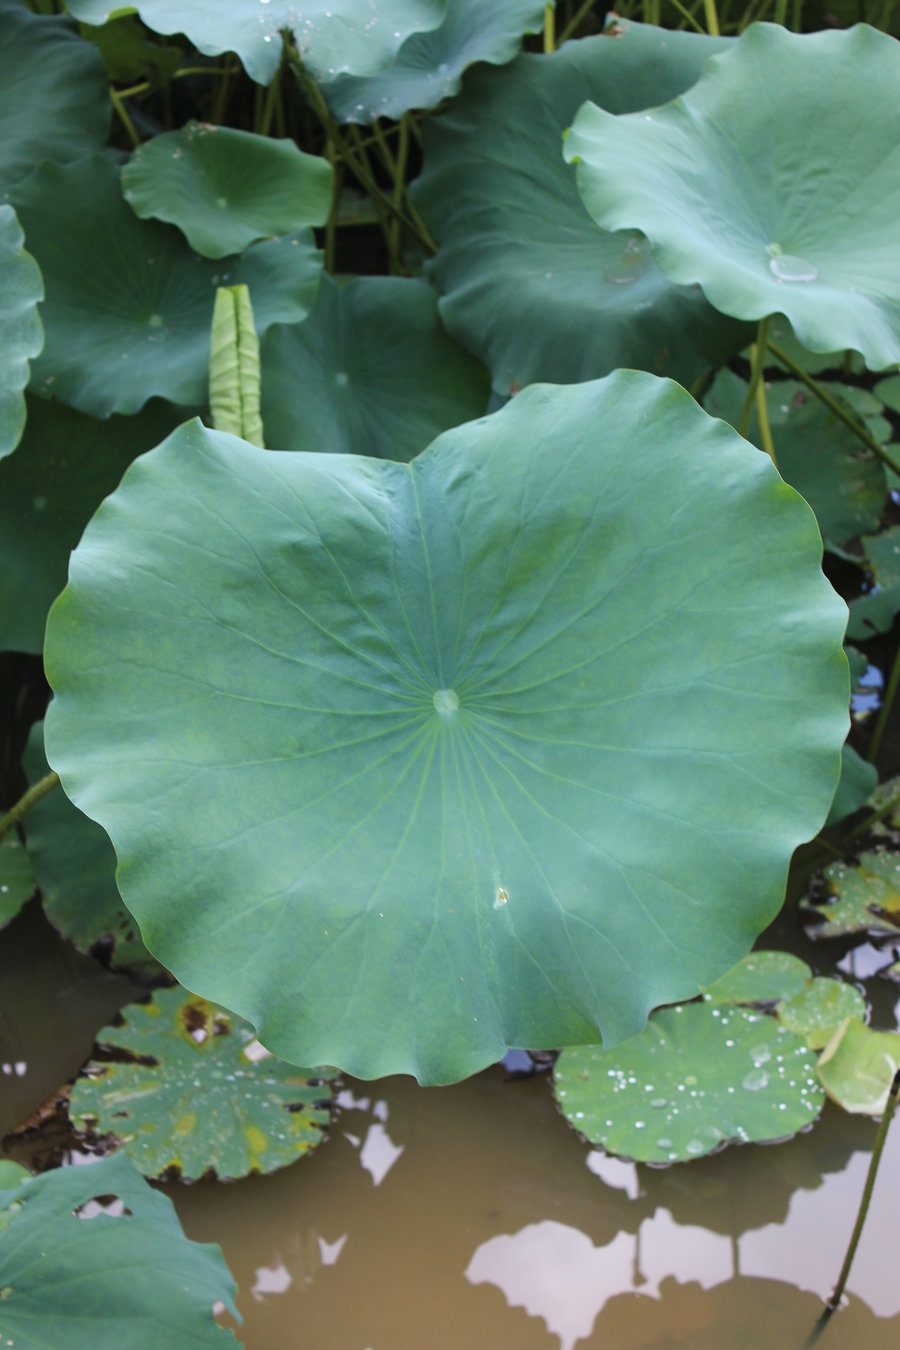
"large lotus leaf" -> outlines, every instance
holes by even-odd
[[[110,966],[138,971],[145,976],[159,976],[160,968],[144,947],[136,921],[124,908],[115,882],[116,856],[105,832],[72,804],[61,790],[53,791],[30,808],[24,823],[27,853],[41,894],[45,914],[63,936],[82,952],[106,951]],[[34,784],[49,771],[43,748],[43,722],[32,727],[22,762],[29,783]]]
[[[463,71],[477,61],[499,66],[513,59],[519,51],[523,34],[541,29],[545,8],[544,0],[493,0],[488,6],[481,0],[447,0],[446,14],[440,26],[426,33],[417,33],[406,40],[390,67],[370,77],[340,76],[325,86],[324,92],[332,112],[343,122],[369,122],[378,117],[397,118],[412,108],[429,109],[458,92]]]
[[[0,71],[0,192],[4,192],[46,158],[61,163],[77,159],[106,143],[111,106],[103,64],[95,48],[78,37],[75,25],[69,19],[32,14],[19,0],[0,0],[0,48],[4,55]]]
[[[28,396],[28,418],[23,439],[14,454],[0,462],[0,648],[38,653],[42,650],[46,615],[52,601],[65,584],[69,555],[98,503],[117,485],[126,467],[139,454],[159,443],[182,419],[184,412],[155,400],[133,418],[114,417],[101,422],[59,404]]]
[[[566,159],[578,163],[578,184],[589,212],[606,229],[641,229],[652,241],[658,266],[674,283],[699,283],[712,304],[724,313],[747,320],[784,313],[802,344],[817,352],[849,347],[860,352],[873,370],[900,360],[900,250],[895,223],[900,207],[900,159],[895,110],[900,57],[897,41],[862,25],[850,31],[796,35],[778,25],[752,24],[730,51],[710,61],[700,81],[685,96],[647,114],[616,117],[596,106],[581,109],[565,145]]]
[[[851,602],[847,636],[862,641],[878,633],[890,631],[896,614],[900,611],[900,526],[895,525],[876,535],[862,538],[867,564],[872,576],[872,584],[869,591]]]
[[[784,478],[804,496],[815,512],[825,542],[839,546],[878,527],[888,490],[883,463],[861,445],[857,436],[802,385],[792,381],[775,381],[766,388],[767,408],[779,470]],[[737,426],[747,383],[728,369],[719,373],[704,401],[707,411]],[[758,422],[754,408],[747,437],[759,445]]]
[[[332,1069],[301,1070],[265,1054],[249,1024],[179,987],[157,991],[147,1003],[131,1005],[122,1011],[122,1025],[107,1026],[97,1036],[99,1046],[115,1051],[112,1061],[91,1061],[73,1087],[68,1113],[76,1128],[114,1137],[138,1168],[150,1178],[175,1170],[186,1181],[210,1174],[229,1179],[285,1167],[311,1151],[320,1142],[329,1119]]]
[[[736,1007],[721,1007],[704,1002],[666,1009],[656,1014],[642,1032],[617,1047],[581,1046],[563,1050],[553,1071],[556,1095],[565,1118],[592,1143],[602,1145],[608,1152],[651,1163],[689,1161],[731,1143],[783,1139],[814,1122],[825,1100],[816,1078],[816,1057],[804,1042],[771,1017]]]
[[[76,1350],[97,1350],[101,1346],[115,1346],[117,1350],[138,1350],[166,1346],[189,1350],[237,1344],[231,1333],[215,1324],[212,1307],[218,1300],[240,1321],[234,1302],[235,1286],[218,1246],[187,1240],[170,1199],[151,1187],[124,1157],[110,1157],[88,1166],[57,1168],[0,1192],[0,1335],[4,1346],[37,1347],[66,1346]]]
[[[290,30],[304,63],[319,82],[327,81],[344,72],[360,75],[373,73],[389,65],[406,38],[414,32],[431,30],[441,23],[448,0],[226,0],[135,0],[134,4],[117,4],[115,0],[67,0],[67,9],[80,20],[97,26],[121,11],[135,9],[148,28],[165,35],[184,33],[202,54],[213,55],[236,51],[252,80],[267,85],[277,72],[282,52],[281,30]]]
[[[782,902],[786,859],[822,822],[833,792],[848,713],[842,605],[822,577],[814,517],[761,456],[671,382],[621,371],[595,384],[527,390],[498,413],[447,432],[408,466],[354,456],[269,453],[194,423],[139,460],[94,517],[71,563],[69,587],[51,613],[45,662],[57,695],[47,715],[48,756],[77,805],[107,828],[119,855],[118,883],[151,951],[187,986],[248,1018],[272,1052],[297,1063],[333,1063],[367,1076],[406,1070],[433,1081],[465,1076],[502,1055],[508,1044],[548,1046],[632,1035],[654,1005],[694,991],[733,965]]]
[[[807,988],[780,1003],[776,1010],[779,1020],[790,1030],[800,1035],[811,1049],[823,1049],[847,1017],[862,1021],[867,1013],[867,1004],[857,988],[837,978],[818,978],[810,981]]]
[[[43,331],[37,307],[44,294],[41,273],[35,261],[23,248],[24,238],[13,208],[0,204],[0,458],[12,452],[21,437],[26,415],[24,393],[29,377],[29,360],[39,353],[43,345]]]
[[[248,132],[191,121],[178,131],[161,134],[137,149],[122,170],[122,194],[140,219],[156,218],[178,226],[193,249],[205,257],[216,259],[243,252],[254,241],[325,224],[331,207],[333,168],[325,158],[301,152],[292,141],[273,139]]]
[[[0,841],[0,929],[12,920],[35,891],[35,880],[28,856],[16,832],[12,829]]]
[[[273,323],[302,321],[313,301],[321,269],[321,258],[310,231],[254,245],[241,257],[214,262],[196,257],[175,227],[138,219],[121,198],[118,172],[111,158],[96,156],[63,168],[46,163],[16,188],[13,195],[30,247],[42,268],[47,295],[42,311],[47,343],[33,368],[32,381],[41,392],[97,417],[136,412],[154,395],[194,407],[206,399],[210,332],[215,290],[219,284],[248,284],[259,332]]]
[[[893,1078],[900,1068],[900,1036],[895,1032],[874,1031],[856,1018],[850,1017],[834,1035],[819,1059],[818,1073],[828,1095],[847,1111],[853,1113],[879,1115],[884,1111]]]
[[[763,1004],[774,1003],[801,991],[806,987],[811,975],[810,967],[798,957],[788,952],[764,950],[751,952],[718,980],[706,988],[704,992],[710,1000],[718,1004]]]
[[[620,23],[611,35],[568,44],[551,56],[524,55],[502,70],[474,69],[447,114],[426,124],[424,171],[413,187],[414,199],[441,246],[431,271],[443,295],[440,311],[449,331],[484,361],[501,396],[539,379],[565,383],[590,379],[624,365],[670,374],[687,384],[708,366],[719,365],[746,342],[748,329],[713,312],[697,288],[672,287],[655,267],[645,240],[633,233],[608,234],[597,229],[580,200],[574,178],[561,157],[561,136],[584,99],[595,99],[615,113],[635,110],[686,90],[695,80],[708,56],[727,47],[729,41]]]
[[[900,926],[900,853],[879,851],[862,853],[857,866],[839,862],[825,869],[824,875],[833,898],[823,905],[808,906],[809,912],[815,914],[820,921],[806,929],[812,939],[822,939],[862,932],[896,935]]]
[[[284,449],[351,453],[408,461],[442,430],[483,414],[489,398],[489,381],[483,367],[447,335],[439,319],[435,291],[421,279],[361,277],[340,287],[324,275],[313,310],[304,324],[271,328],[262,344],[262,396],[263,420],[269,442]]]

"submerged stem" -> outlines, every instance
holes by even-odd
[[[55,772],[51,771],[26,791],[23,795],[0,820],[0,840],[18,823],[30,808],[60,784],[59,775]]]

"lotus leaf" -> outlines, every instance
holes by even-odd
[[[776,381],[767,388],[767,408],[780,474],[813,506],[825,543],[840,546],[878,527],[888,490],[882,462],[860,444],[858,437],[805,388],[795,381]],[[747,383],[728,369],[719,373],[703,403],[707,411],[737,426]],[[754,410],[747,437],[759,445],[758,422]]]
[[[35,880],[28,856],[17,834],[12,829],[0,841],[0,929],[13,919],[35,891]]]
[[[0,1158],[0,1190],[14,1189],[24,1180],[30,1176],[28,1169],[7,1159]]]
[[[408,461],[442,430],[484,413],[490,393],[485,369],[447,335],[439,321],[435,291],[425,280],[362,276],[340,287],[324,275],[313,310],[304,324],[271,328],[262,343],[262,417],[270,443],[291,450],[324,450]]]
[[[784,313],[801,343],[817,353],[848,347],[860,352],[871,369],[881,369],[900,359],[900,249],[893,223],[900,211],[900,158],[895,119],[895,93],[900,73],[900,50],[895,40],[862,24],[851,30],[795,34],[778,25],[755,23],[722,55],[712,58],[694,89],[652,112],[616,117],[594,105],[581,109],[564,147],[567,160],[578,163],[578,184],[589,212],[605,230],[640,229],[651,239],[658,268],[674,283],[699,283],[710,302],[725,314],[746,320]]]
[[[810,1048],[818,1050],[825,1046],[847,1017],[864,1020],[867,1012],[866,1002],[856,988],[836,978],[818,978],[809,982],[808,988],[780,1002],[776,1010],[779,1020],[790,1030],[799,1034]]]
[[[122,170],[122,194],[140,219],[153,218],[177,225],[195,251],[207,258],[218,259],[243,252],[252,242],[325,224],[331,205],[333,169],[327,159],[301,152],[293,141],[273,139],[243,131],[192,121],[178,131],[161,134],[137,149]]]
[[[874,392],[881,402],[895,412],[900,412],[900,374],[893,374],[882,380],[876,384]]]
[[[585,1138],[612,1153],[645,1162],[685,1162],[718,1149],[730,1142],[771,1141],[784,1138],[813,1123],[822,1108],[824,1096],[815,1077],[816,1058],[806,1045],[774,1018],[737,1007],[722,1007],[703,1002],[665,1009],[655,1014],[642,1032],[611,1050],[597,1045],[564,1049],[554,1068],[555,1095],[566,1118]]]
[[[98,26],[82,25],[82,35],[88,38],[98,49],[109,80],[124,85],[133,85],[146,79],[154,83],[162,83],[172,78],[178,68],[185,65],[185,47],[159,42],[147,30],[134,12],[124,12],[118,17]]]
[[[850,745],[845,743],[842,753],[841,776],[826,823],[826,828],[837,823],[865,805],[877,783],[877,770],[874,765],[864,760]]]
[[[146,1350],[150,1346],[171,1346],[191,1350],[237,1344],[231,1333],[215,1324],[212,1305],[218,1300],[240,1321],[234,1302],[234,1286],[218,1245],[190,1242],[184,1235],[170,1199],[151,1188],[124,1157],[110,1157],[88,1166],[57,1168],[0,1191],[0,1334],[3,1344],[30,1347],[66,1346],[79,1350],[115,1345],[118,1350]]]
[[[314,298],[322,260],[309,231],[255,245],[242,257],[213,262],[195,257],[175,227],[136,218],[121,197],[118,172],[111,158],[96,156],[63,168],[46,163],[16,188],[13,196],[31,248],[42,268],[47,296],[42,310],[47,340],[31,379],[40,392],[97,417],[136,412],[154,395],[194,407],[206,399],[210,327],[217,284],[248,284],[259,333],[275,322],[296,322],[304,318]],[[66,248],[58,247],[61,233],[66,239]]]
[[[77,809],[59,789],[47,795],[29,809],[25,822],[27,855],[40,891],[45,914],[62,935],[81,952],[106,951],[110,967],[133,970],[148,978],[163,973],[144,947],[136,922],[124,908],[115,882],[116,856],[105,832]],[[32,727],[22,764],[31,785],[49,771],[43,748],[43,723]]]
[[[475,69],[447,113],[424,126],[424,171],[413,187],[414,200],[441,246],[429,269],[443,295],[440,312],[449,331],[488,365],[496,392],[504,397],[537,379],[576,383],[628,365],[688,381],[746,345],[749,329],[715,313],[696,288],[672,287],[656,268],[646,241],[634,232],[612,235],[597,230],[560,155],[561,136],[583,101],[592,97],[614,112],[633,111],[684,91],[695,81],[707,57],[728,47],[727,41],[620,22],[615,34],[568,44],[551,56],[524,55],[500,70]]]
[[[19,442],[25,422],[24,390],[29,380],[29,360],[40,353],[44,341],[38,306],[44,295],[41,273],[34,259],[23,249],[24,237],[13,208],[0,204],[0,458],[10,453]]]
[[[76,1128],[114,1137],[142,1173],[153,1178],[175,1169],[186,1181],[212,1172],[221,1179],[239,1178],[253,1172],[267,1173],[294,1162],[319,1144],[329,1119],[331,1069],[300,1070],[270,1056],[260,1045],[251,1026],[224,1010],[178,987],[157,991],[146,1004],[133,1004],[122,1011],[123,1024],[106,1027],[98,1035],[99,1045],[116,1053],[113,1061],[91,1061],[73,1087],[68,1113]]]
[[[718,980],[705,989],[706,997],[717,1004],[764,1004],[775,1003],[803,990],[811,977],[810,968],[799,958],[788,952],[763,950],[751,952]]]
[[[277,72],[282,53],[281,30],[290,29],[302,57],[316,80],[325,81],[345,72],[361,75],[373,73],[390,64],[408,34],[432,29],[441,23],[448,0],[267,0],[263,8],[257,0],[188,0],[135,0],[135,4],[117,4],[115,0],[68,0],[67,7],[78,19],[98,26],[122,11],[136,9],[142,21],[153,31],[168,35],[183,32],[200,52],[211,56],[234,50],[239,56],[250,78],[260,84],[268,84]]]
[[[880,1115],[884,1111],[893,1078],[900,1068],[900,1036],[895,1032],[874,1031],[856,1018],[849,1017],[835,1033],[820,1057],[818,1067],[819,1077],[829,1096],[847,1111],[856,1114]]]
[[[107,137],[111,107],[104,69],[96,49],[81,40],[71,19],[33,14],[18,0],[0,0],[0,49],[4,54],[0,73],[0,193],[5,192],[44,158],[65,164],[103,146]]]
[[[851,602],[847,636],[862,641],[878,632],[887,632],[891,629],[895,615],[900,609],[900,526],[894,525],[877,535],[863,537],[862,541],[865,551],[867,564],[872,574],[873,583],[870,591]]]
[[[857,866],[844,863],[833,864],[825,869],[824,876],[834,898],[822,906],[806,907],[820,920],[807,928],[808,935],[816,940],[862,932],[897,935],[900,924],[900,853],[879,851],[863,853]]]
[[[260,352],[248,287],[243,286],[221,288],[217,291],[212,323],[209,380],[210,418],[215,429],[228,431],[260,446],[264,446],[264,436],[260,413]]]
[[[56,696],[47,715],[48,756],[74,802],[108,831],[119,855],[118,883],[151,951],[185,984],[248,1018],[270,1050],[295,1063],[334,1063],[364,1077],[406,1070],[430,1082],[461,1078],[501,1056],[509,1044],[545,1047],[633,1035],[652,1007],[698,989],[732,966],[782,903],[786,864],[795,845],[819,827],[832,797],[846,725],[847,675],[841,644],[844,608],[821,576],[814,517],[767,461],[671,382],[635,371],[587,385],[528,389],[498,413],[447,432],[407,466],[354,456],[269,453],[192,423],[138,461],[95,515],[72,559],[69,586],[51,612],[45,658]]]
[[[447,0],[446,14],[439,27],[408,37],[390,67],[370,77],[340,76],[328,83],[324,91],[331,110],[343,122],[370,122],[378,117],[398,118],[410,108],[429,109],[458,92],[463,71],[477,61],[499,66],[512,60],[520,50],[522,35],[542,28],[545,6],[543,0],[493,0],[488,6],[481,0]]]

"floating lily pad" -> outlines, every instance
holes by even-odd
[[[826,828],[837,823],[865,805],[877,783],[877,771],[874,765],[865,760],[846,742],[842,750],[841,776],[826,823]]]
[[[855,1114],[879,1115],[884,1111],[892,1081],[900,1066],[900,1033],[875,1031],[850,1016],[832,1038],[819,1059],[818,1069],[819,1077],[829,1096],[845,1110]]]
[[[592,1143],[601,1145],[609,1152],[647,1163],[689,1161],[733,1142],[770,1141],[785,1138],[814,1122],[825,1100],[815,1076],[816,1057],[800,1039],[771,1017],[739,1008],[721,1007],[705,1002],[661,1010],[642,1032],[608,1051],[597,1045],[564,1049],[553,1071],[557,1099],[566,1120]]]
[[[900,168],[894,111],[900,65],[897,41],[862,24],[847,32],[792,33],[779,25],[753,23],[726,53],[712,59],[692,91],[653,112],[616,117],[596,105],[581,109],[565,145],[566,159],[578,163],[578,183],[588,211],[606,230],[639,229],[651,239],[658,268],[674,283],[699,283],[715,308],[742,320],[784,313],[801,343],[818,353],[846,347],[859,351],[871,369],[881,369],[900,359],[900,255],[894,223],[900,208]],[[864,121],[866,136],[853,134]]]
[[[38,391],[95,416],[136,412],[154,395],[187,406],[201,406],[206,400],[210,326],[217,285],[247,283],[260,333],[273,323],[299,322],[314,300],[322,261],[310,231],[254,245],[243,257],[212,262],[193,255],[178,230],[155,221],[140,221],[121,198],[118,169],[109,157],[96,156],[64,168],[45,164],[15,189],[15,203],[31,249],[41,266],[47,293],[42,312],[46,335],[45,348],[33,367],[32,382]]]
[[[810,1048],[817,1050],[825,1046],[845,1019],[849,1017],[864,1020],[868,1007],[858,989],[837,978],[817,978],[809,982],[807,988],[778,1004],[776,1011],[779,1020],[790,1030],[799,1034]]]
[[[157,977],[164,973],[145,948],[136,922],[123,906],[115,881],[116,857],[105,831],[78,810],[59,788],[31,807],[24,822],[28,863],[40,888],[44,911],[54,927],[82,953],[104,953],[111,968],[128,969],[147,977]],[[43,751],[43,722],[32,727],[22,762],[30,784],[36,783],[50,770]]]
[[[153,218],[174,224],[183,232],[192,248],[204,257],[216,259],[243,252],[252,242],[326,224],[331,204],[333,169],[327,159],[302,152],[292,141],[273,139],[243,131],[192,121],[178,131],[161,134],[137,149],[122,170],[122,194],[140,219]]]
[[[24,391],[29,379],[29,361],[40,353],[44,341],[38,306],[44,295],[41,273],[34,259],[23,249],[24,237],[13,208],[0,204],[0,458],[10,453],[18,443],[24,426],[26,413]]]
[[[440,313],[449,331],[488,365],[496,392],[503,398],[533,381],[578,382],[623,366],[670,374],[685,384],[747,344],[749,328],[715,313],[697,288],[673,287],[656,268],[646,241],[633,231],[611,235],[597,229],[579,197],[574,177],[561,158],[561,137],[583,100],[593,98],[614,112],[633,111],[684,91],[696,80],[708,56],[727,47],[728,41],[620,22],[617,34],[570,43],[548,57],[525,54],[501,70],[474,69],[446,114],[425,124],[424,171],[413,187],[413,198],[441,247],[429,270],[443,296]]]
[[[762,1004],[773,1003],[804,990],[811,976],[811,971],[807,964],[791,953],[780,951],[754,951],[746,956],[717,981],[707,987],[704,992],[709,999],[718,1004]]]
[[[873,582],[869,592],[851,601],[847,633],[848,637],[862,641],[878,632],[890,632],[895,616],[900,610],[900,526],[894,525],[877,535],[862,537],[867,565],[872,574]]]
[[[66,1346],[76,1350],[96,1350],[100,1346],[175,1346],[196,1349],[236,1344],[231,1332],[215,1324],[212,1307],[218,1300],[240,1322],[234,1302],[235,1285],[217,1245],[192,1242],[185,1237],[170,1199],[151,1188],[124,1157],[109,1157],[88,1166],[57,1168],[0,1190],[0,1333],[4,1346]]]
[[[30,861],[16,832],[12,829],[0,841],[0,927],[4,926],[13,919],[35,891],[35,881]]]
[[[253,1172],[270,1172],[296,1161],[318,1145],[329,1122],[332,1069],[298,1070],[263,1051],[251,1026],[219,1007],[178,988],[157,991],[146,1004],[132,1004],[122,1011],[123,1025],[106,1027],[97,1036],[99,1046],[117,1052],[113,1061],[91,1061],[73,1087],[68,1113],[76,1128],[114,1137],[139,1169],[152,1178],[174,1170],[186,1181],[211,1173],[222,1179],[238,1178]]]
[[[270,444],[286,449],[351,453],[408,461],[440,432],[484,413],[489,399],[489,380],[483,367],[446,334],[438,316],[436,292],[425,280],[362,276],[340,287],[324,275],[312,314],[304,324],[271,328],[262,345],[263,419]]]
[[[4,192],[45,159],[65,164],[100,148],[107,138],[111,106],[104,68],[96,49],[78,37],[76,25],[68,18],[33,14],[18,0],[0,0],[0,49],[4,54],[0,73],[0,192]]]
[[[55,403],[28,395],[28,421],[19,448],[0,463],[0,563],[5,583],[0,589],[0,649],[38,653],[42,651],[46,618],[51,602],[65,585],[69,556],[90,516],[104,497],[116,487],[127,465],[140,453],[159,443],[187,413],[155,399],[133,418],[113,417],[102,422]]]
[[[848,715],[843,606],[822,577],[814,517],[767,461],[674,384],[636,371],[588,385],[526,390],[499,412],[447,432],[408,465],[344,455],[273,454],[191,423],[134,464],[91,522],[71,562],[69,587],[52,610],[44,659],[56,695],[47,716],[48,757],[77,805],[107,829],[119,854],[118,884],[151,949],[185,985],[247,1017],[273,1052],[296,1063],[333,1063],[365,1077],[404,1071],[434,1082],[464,1077],[503,1055],[508,1045],[547,1047],[633,1035],[652,1007],[696,990],[730,968],[782,904],[786,865],[797,842],[817,832],[832,797]]]
[[[68,0],[67,9],[81,21],[99,26],[121,11],[136,9],[147,28],[166,35],[184,33],[199,51],[209,56],[236,51],[252,80],[268,85],[278,69],[282,50],[281,29],[291,30],[305,64],[316,79],[323,83],[341,73],[370,74],[390,64],[405,39],[413,32],[430,30],[441,23],[448,0],[364,0],[300,0],[269,0],[262,8],[258,0],[193,0],[138,0],[133,4],[117,4],[115,0]]]
[[[542,27],[545,7],[543,0],[492,0],[489,5],[480,0],[448,0],[445,16],[440,26],[426,33],[418,33],[407,39],[388,68],[366,79],[344,74],[325,86],[324,92],[332,112],[343,122],[364,123],[382,117],[397,119],[408,109],[429,109],[458,92],[463,71],[477,61],[499,66],[513,59],[520,49],[523,34],[537,31]]]
[[[824,905],[808,906],[808,911],[815,914],[820,921],[807,927],[807,934],[815,940],[861,932],[900,935],[900,853],[882,851],[863,853],[857,866],[840,862],[825,868],[824,876],[835,898]]]
[[[802,385],[792,381],[776,381],[767,387],[767,406],[778,467],[783,477],[804,496],[815,512],[825,542],[840,545],[878,528],[888,489],[882,462],[862,446],[857,436]],[[737,426],[747,386],[745,381],[727,369],[719,373],[703,403],[707,411]],[[754,408],[747,438],[760,445],[758,424]]]

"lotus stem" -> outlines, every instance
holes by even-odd
[[[870,763],[874,763],[890,715],[900,679],[900,647],[896,653],[878,717],[871,738],[867,754],[867,759]]]
[[[55,772],[51,771],[26,791],[23,795],[0,820],[0,840],[22,819],[29,809],[60,784],[59,775]]]
[[[555,50],[555,7],[551,0],[551,3],[546,3],[544,11],[544,52],[548,54]]]
[[[265,103],[256,129],[259,135],[269,136],[281,85],[281,73],[283,66],[283,58],[266,92]]]
[[[110,86],[109,91],[112,102],[118,116],[134,149],[138,149],[141,143],[140,139],[129,113],[124,104],[123,95]]]
[[[777,468],[777,463],[768,415],[766,396],[765,381],[762,377],[757,385],[755,399],[760,437],[763,448]]]
[[[583,20],[585,19],[592,9],[594,4],[594,0],[585,0],[576,13],[569,21],[559,36],[558,43],[560,46],[574,34]]]
[[[719,22],[715,0],[704,0],[704,11],[708,34],[711,36],[720,36],[720,31]]]
[[[771,316],[765,316],[759,324],[756,344],[751,345],[751,376],[743,402],[738,429],[741,436],[748,438],[750,418],[758,386],[761,382],[767,346],[767,332]]]

